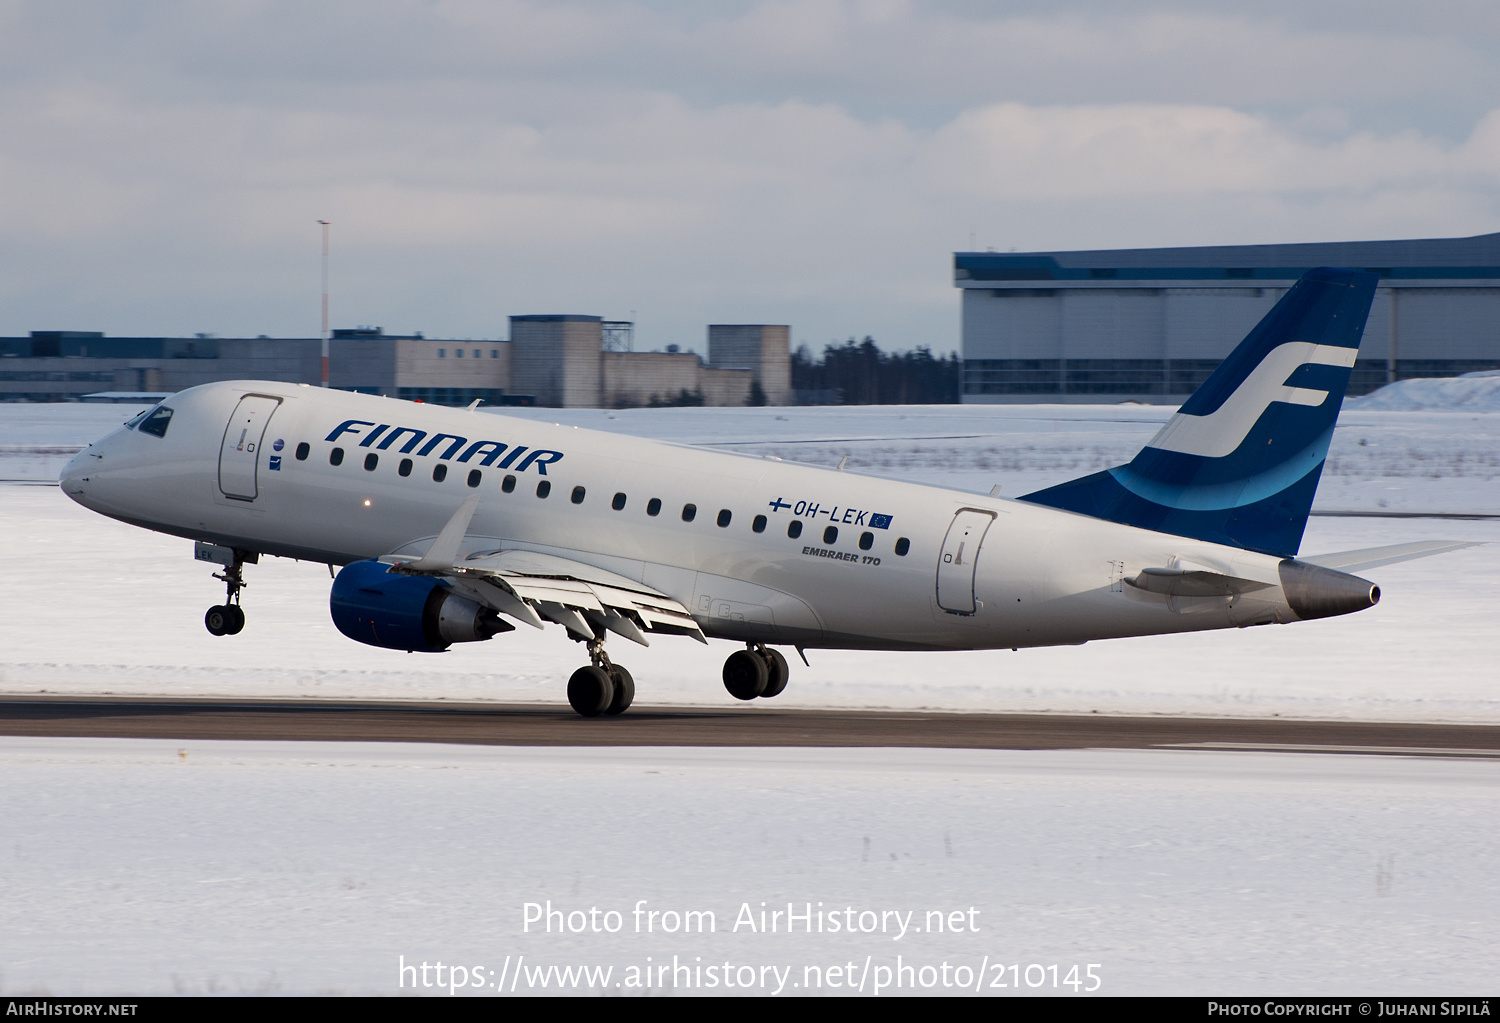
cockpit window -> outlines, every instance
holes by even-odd
[[[157,407],[148,407],[137,414],[123,424],[128,429],[135,429],[137,425],[151,413]]]
[[[164,437],[168,429],[173,413],[173,409],[162,406],[152,411],[138,426],[139,432],[148,433],[160,437]]]

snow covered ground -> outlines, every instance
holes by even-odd
[[[534,967],[612,967],[603,992],[684,991],[686,974],[642,976],[648,965],[732,966],[739,993],[803,991],[792,983],[895,983],[898,954],[916,984],[979,974],[982,993],[1048,993],[1097,962],[1102,993],[1482,993],[1492,988],[1500,917],[1500,762],[1166,751],[521,749],[0,738],[0,992],[398,992],[437,978],[398,969],[441,960],[484,986]],[[325,568],[273,559],[250,570],[247,631],[233,640],[208,637],[200,617],[223,593],[185,543],[94,516],[46,485],[73,451],[133,412],[121,406],[0,406],[0,479],[39,481],[0,485],[0,691],[556,701],[579,652],[555,630],[518,632],[432,658],[375,650],[342,639],[327,620]],[[1379,607],[1335,621],[1034,651],[896,655],[813,651],[780,701],[808,706],[925,707],[1498,722],[1500,543],[1368,572],[1384,589]],[[539,418],[722,447],[889,475],[1014,496],[1128,459],[1171,412],[1161,407],[1007,407],[526,412]],[[1317,505],[1320,510],[1500,516],[1500,411],[1432,409],[1353,408],[1343,415]],[[620,655],[640,681],[640,703],[732,704],[716,679],[727,645],[664,641]],[[862,912],[963,914],[963,933],[769,934],[731,929],[742,904]],[[1304,553],[1434,538],[1500,541],[1500,519],[1314,517]],[[621,912],[619,934],[524,932],[524,905],[551,900],[554,908]],[[649,909],[714,911],[715,934],[636,934],[631,912],[640,899]]]
[[[462,965],[467,994],[541,993],[537,971],[585,965],[611,973],[564,989],[613,993],[851,993],[896,993],[897,966],[911,968],[900,993],[932,993],[1073,994],[1069,973],[1085,988],[1091,963],[1102,994],[1492,994],[1500,935],[1500,764],[1492,761],[1159,751],[1071,751],[572,749],[0,738],[0,872],[0,985],[6,993],[442,993],[399,965]],[[682,933],[680,920],[634,916],[642,911],[714,913],[714,931]],[[761,931],[759,915],[791,904],[814,922]],[[736,988],[708,986],[728,966]],[[564,915],[545,931],[546,904]],[[645,974],[674,960],[687,970]],[[833,915],[857,932],[830,931]]]

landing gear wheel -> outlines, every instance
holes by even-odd
[[[246,586],[243,576],[243,565],[258,563],[258,553],[235,548],[231,562],[221,561],[221,555],[225,553],[225,549],[214,545],[200,543],[194,549],[200,560],[209,560],[224,566],[224,571],[216,574],[212,577],[226,584],[226,603],[212,607],[205,613],[205,627],[214,636],[235,635],[244,629],[246,618],[239,602],[241,592]]]
[[[612,664],[609,673],[613,686],[613,697],[604,712],[608,715],[617,715],[623,713],[632,704],[635,693],[635,686],[632,677],[628,671],[618,664]]]
[[[768,647],[759,652],[767,663],[768,673],[768,679],[766,687],[760,694],[761,698],[772,698],[784,691],[789,679],[789,666],[785,658],[779,651]]]
[[[589,665],[575,671],[569,681],[567,689],[569,703],[578,714],[585,717],[596,717],[610,708],[615,695],[613,681],[603,669]]]
[[[740,650],[730,655],[725,662],[722,674],[724,684],[728,692],[737,699],[748,701],[762,695],[766,690],[769,672],[767,662],[751,650]]]

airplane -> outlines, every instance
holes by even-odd
[[[1014,649],[1135,636],[1290,623],[1362,611],[1379,601],[1378,585],[1350,573],[1471,545],[1434,540],[1303,558],[1298,550],[1376,286],[1373,273],[1323,267],[1302,276],[1130,463],[1012,499],[509,417],[288,383],[231,380],[192,387],[141,413],[70,460],[59,482],[70,499],[114,519],[195,541],[195,558],[219,566],[227,596],[204,616],[214,636],[241,632],[244,568],[266,554],[338,565],[329,605],[336,628],[354,641],[399,651],[435,652],[527,627],[561,626],[589,655],[567,682],[568,703],[583,717],[621,714],[635,699],[635,679],[604,648],[610,635],[647,646],[658,635],[742,643],[723,663],[722,684],[740,701],[773,697],[785,690],[791,669],[782,648],[846,648],[902,650]]]

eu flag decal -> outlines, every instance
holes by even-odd
[[[884,529],[888,529],[891,523],[893,516],[888,514],[883,514],[871,513],[869,522],[872,528]]]

